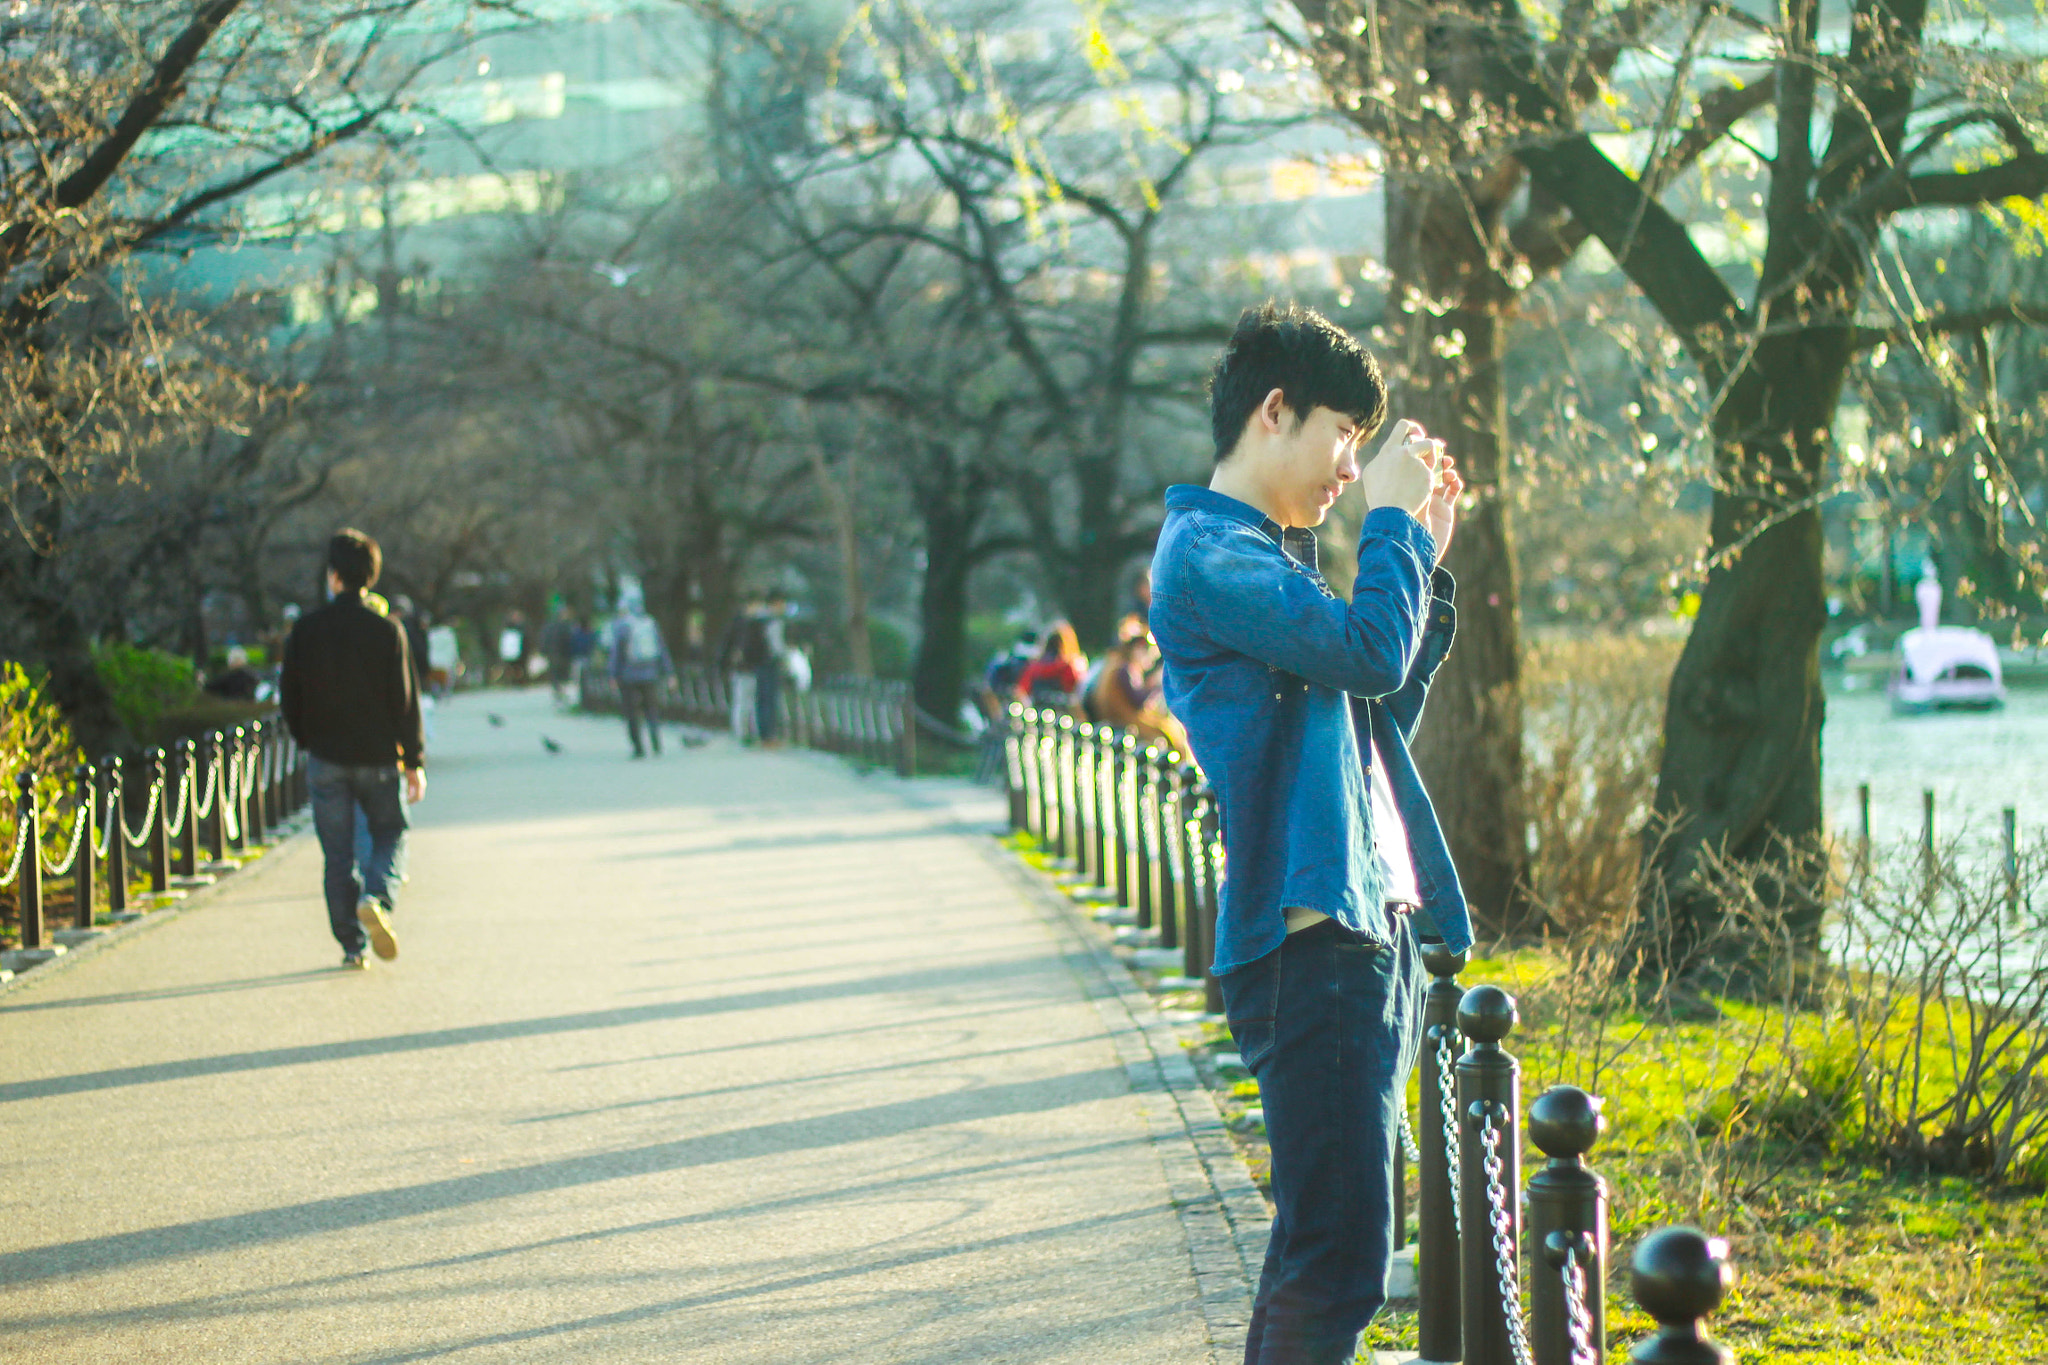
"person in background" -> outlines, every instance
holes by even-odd
[[[554,698],[558,703],[567,700],[574,680],[573,673],[579,627],[567,604],[558,599],[551,617],[542,627],[539,639],[540,652],[547,662],[547,675]]]
[[[758,648],[755,655],[759,662],[754,665],[755,687],[756,731],[764,748],[781,748],[781,693],[785,674],[787,646],[785,636],[785,623],[791,612],[791,605],[784,594],[775,591],[766,599],[759,627]]]
[[[612,626],[608,662],[610,675],[616,683],[634,760],[646,757],[647,749],[643,747],[641,729],[645,723],[648,743],[657,757],[662,751],[659,718],[660,689],[663,680],[673,671],[673,662],[656,622],[648,615],[641,597],[628,595]]]
[[[428,676],[431,687],[442,702],[447,700],[462,669],[462,663],[459,636],[453,626],[445,621],[439,621],[426,631]]]
[[[750,598],[728,625],[720,643],[716,662],[727,678],[731,729],[734,739],[744,745],[758,737],[757,674],[766,654],[765,605],[760,598]]]
[[[516,686],[523,685],[528,679],[527,660],[528,644],[526,623],[522,612],[514,608],[508,615],[500,632],[498,650],[501,667],[501,681],[507,685]]]
[[[1154,675],[1159,659],[1157,645],[1148,633],[1118,641],[1106,654],[1106,664],[1082,700],[1088,719],[1132,731],[1141,741],[1187,755],[1191,754],[1183,727],[1165,708],[1159,684]]]
[[[328,554],[329,602],[299,619],[287,640],[280,678],[281,710],[291,734],[307,751],[314,823],[325,862],[323,886],[332,932],[344,951],[344,968],[367,967],[366,946],[383,959],[394,959],[399,948],[389,920],[393,904],[393,862],[408,822],[407,803],[423,799],[426,787],[420,705],[404,630],[370,609],[363,598],[381,570],[381,552],[373,538],[348,528],[331,538]],[[367,821],[371,846],[359,876],[354,837],[358,809]]]
[[[229,648],[226,655],[226,667],[221,674],[206,681],[203,690],[211,695],[236,701],[255,701],[261,680],[249,666],[249,656],[247,650],[238,645]]]
[[[1025,668],[1017,684],[1017,695],[1036,707],[1071,707],[1087,671],[1088,661],[1080,649],[1074,630],[1068,622],[1060,619],[1049,627],[1037,659]]]
[[[419,613],[408,596],[401,594],[391,598],[389,616],[400,624],[406,635],[417,688],[424,694],[426,690],[427,656],[426,632]]]

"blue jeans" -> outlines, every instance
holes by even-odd
[[[658,681],[621,681],[617,684],[622,712],[627,726],[632,751],[637,757],[645,752],[642,742],[642,728],[643,720],[654,754],[662,753],[659,725],[659,699],[660,685]]]
[[[1258,1080],[1271,1152],[1271,1191],[1276,1211],[1248,1335],[1245,1365],[1344,1365],[1353,1359],[1361,1332],[1385,1303],[1392,1240],[1392,1169],[1406,1084],[1417,1050],[1424,979],[1414,934],[1403,919],[1395,923],[1393,948],[1380,947],[1332,920],[1290,934],[1279,948],[1221,977],[1226,1013],[1244,1062]]]
[[[393,868],[399,844],[409,822],[397,765],[340,765],[309,755],[308,771],[315,828],[325,860],[324,891],[333,934],[346,953],[362,954],[368,941],[356,917],[357,904],[365,896],[392,907]],[[371,842],[359,874],[354,835],[358,808],[366,821]]]

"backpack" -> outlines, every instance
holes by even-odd
[[[651,617],[638,616],[627,619],[623,653],[626,661],[634,664],[657,662],[662,658],[662,647],[658,627]]]

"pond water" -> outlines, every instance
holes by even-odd
[[[1893,716],[1880,678],[1850,678],[1851,688],[1840,675],[1829,678],[1823,746],[1824,791],[1830,827],[1853,838],[1858,822],[1857,787],[1867,781],[1871,786],[1873,836],[1880,844],[1919,835],[1923,788],[1936,792],[1937,828],[1943,839],[1960,836],[1988,842],[1998,834],[2001,809],[2016,806],[2023,839],[2032,840],[2048,828],[2048,687],[2012,687],[2006,707],[1997,711]]]

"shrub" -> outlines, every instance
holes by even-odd
[[[156,732],[167,712],[190,706],[200,695],[192,663],[181,655],[119,643],[98,645],[94,653],[96,670],[111,695],[116,714],[131,735],[144,742]]]
[[[1570,936],[1596,924],[1624,925],[1634,920],[1641,853],[1639,837],[1650,817],[1660,757],[1665,694],[1679,647],[1676,641],[1621,635],[1545,639],[1532,644],[1525,655],[1524,694],[1526,733],[1524,796],[1532,837],[1524,889],[1551,930]]]
[[[5,872],[16,842],[16,776],[25,770],[34,774],[38,806],[45,812],[70,811],[71,780],[82,756],[59,709],[43,695],[38,679],[17,663],[0,660],[0,766],[5,773],[4,818],[0,818],[0,871]],[[68,828],[50,829],[46,820],[42,852],[45,859],[63,856]],[[0,891],[0,918],[13,925],[18,904],[13,889]]]

